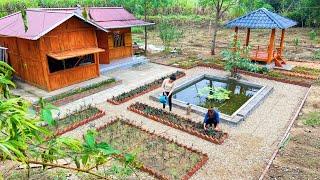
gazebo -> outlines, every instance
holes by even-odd
[[[272,29],[268,47],[264,49],[259,46],[251,51],[250,58],[254,61],[258,61],[265,62],[268,64],[274,60],[276,66],[281,67],[286,64],[284,59],[282,55],[284,47],[284,41],[285,29],[296,25],[297,22],[279,15],[275,13],[271,12],[264,8],[259,8],[261,9],[256,10],[245,15],[230,21],[226,25],[226,27],[231,28],[235,28],[235,42],[238,38],[238,28],[247,28],[247,32],[246,37],[245,46],[249,46],[250,34],[250,29]],[[279,46],[275,46],[275,37],[276,29],[281,29],[281,37]]]

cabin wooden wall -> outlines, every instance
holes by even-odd
[[[42,63],[47,74],[49,75],[47,77],[49,84],[47,88],[49,91],[57,89],[83,81],[94,78],[99,76],[99,57],[96,53],[95,58],[95,65],[89,65],[66,70],[64,71],[59,71],[54,73],[50,73],[48,68],[47,55],[49,53],[57,53],[63,51],[85,48],[98,47],[96,32],[95,28],[90,25],[83,22],[77,18],[71,18],[71,19],[62,24],[44,36],[40,40],[40,48]]]
[[[108,34],[107,32],[99,31],[101,30],[97,31],[95,32],[97,32],[97,36],[98,46],[100,48],[105,49],[105,52],[103,52],[99,53],[99,58],[100,64],[108,64],[110,63],[109,56],[108,39]]]
[[[70,50],[93,47],[96,48],[98,47],[96,28],[75,17],[70,19],[42,37],[38,40],[29,40],[13,37],[0,37],[0,45],[8,48],[9,62],[15,70],[15,74],[22,79],[29,83],[49,91],[55,90],[64,87],[90,79],[94,78],[99,76],[99,55],[94,53],[95,64],[88,65],[53,73],[49,72],[47,57],[47,53],[56,53]]]
[[[29,40],[13,37],[0,37],[0,44],[8,48],[9,63],[15,70],[15,75],[19,77],[25,81],[41,88],[46,88],[47,84],[44,77],[45,75],[43,68],[41,65],[41,61],[39,47],[39,41],[35,41]]]
[[[113,61],[118,59],[132,56],[132,39],[131,28],[124,28],[122,29],[112,29],[108,34],[108,41],[109,59],[111,61]],[[116,47],[118,48],[113,47],[113,32],[115,32],[116,31],[120,31],[120,33],[124,33],[125,35],[125,46],[121,47]]]

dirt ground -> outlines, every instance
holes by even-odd
[[[312,29],[304,28],[291,28],[286,30],[285,35],[285,45],[284,56],[287,60],[302,61],[314,61],[320,64],[320,59],[314,59],[315,53],[318,50],[320,50],[320,39],[319,34],[315,41],[312,42],[309,37],[309,33]],[[182,53],[187,56],[196,55],[206,56],[210,54],[210,50],[211,46],[213,29],[208,26],[198,26],[179,26],[179,29],[183,30],[184,37],[179,40],[179,41],[172,43],[172,48],[176,47],[177,48],[182,49]],[[250,44],[254,50],[258,48],[262,49],[267,49],[271,32],[271,30],[267,29],[266,30],[260,29],[252,29],[250,35]],[[218,53],[222,49],[228,46],[228,45],[233,39],[234,29],[221,29],[217,35],[217,42],[216,44]],[[159,36],[159,31],[155,28],[148,31],[148,44],[159,46],[162,46],[162,42]],[[243,44],[246,38],[246,29],[239,29],[239,39]],[[277,29],[276,36],[275,47],[279,47],[280,43],[281,31]],[[142,42],[144,37],[142,33],[134,35],[134,40],[138,39]],[[299,41],[298,45],[295,46],[294,39],[298,39]]]
[[[310,94],[303,109],[302,110],[300,118],[296,122],[290,133],[291,133],[290,139],[288,144],[284,148],[280,150],[271,167],[266,177],[266,179],[320,179],[320,127],[305,126],[302,122],[303,113],[304,114],[311,112],[319,112],[320,98],[319,100],[320,90],[320,86],[314,86],[311,90]]]

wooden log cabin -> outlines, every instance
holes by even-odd
[[[15,69],[15,75],[25,81],[40,88],[51,91],[94,78],[98,77],[100,73],[99,68],[99,63],[108,64],[112,61],[122,58],[132,56],[132,46],[131,27],[148,25],[152,24],[135,19],[134,16],[122,8],[89,8],[87,18],[82,16],[83,9],[79,8],[66,8],[64,9],[28,9],[26,12],[26,22],[25,24],[20,12],[9,15],[0,19],[0,46],[7,48],[9,64]]]

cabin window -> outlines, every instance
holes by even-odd
[[[90,64],[94,64],[95,62],[93,53],[88,55],[71,58],[66,59],[62,60],[58,60],[48,56],[48,62],[50,74],[55,72],[73,68]]]
[[[113,40],[114,44],[114,47],[120,47],[125,46],[124,35],[123,33],[118,32],[114,32],[114,42]]]
[[[8,61],[7,48],[3,47],[0,46],[0,61],[4,61],[4,62],[8,63]]]

